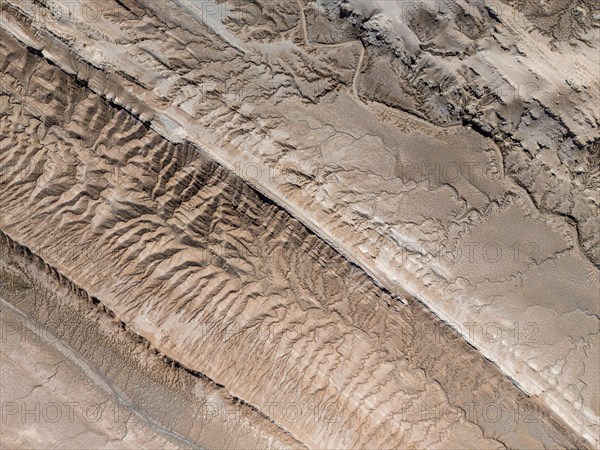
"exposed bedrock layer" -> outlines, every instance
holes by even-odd
[[[380,289],[357,267],[351,264],[290,215],[249,187],[235,174],[207,158],[189,144],[172,144],[126,112],[110,104],[34,51],[2,33],[3,69],[2,87],[9,95],[0,118],[1,142],[0,164],[9,170],[0,181],[1,246],[5,279],[16,279],[6,267],[16,266],[32,280],[11,282],[2,290],[5,300],[28,315],[44,317],[47,300],[39,299],[15,285],[44,283],[59,294],[50,301],[74,319],[93,315],[44,279],[51,276],[83,298],[90,298],[159,352],[186,369],[202,374],[232,397],[245,403],[261,416],[306,446],[321,448],[487,448],[586,447],[586,443],[564,425],[537,398],[527,396],[459,334],[410,297],[398,298]],[[89,364],[110,375],[113,365],[101,359],[102,346],[89,352],[76,327],[67,327],[63,338],[90,360]],[[173,408],[190,401],[186,396],[167,404]],[[150,418],[157,411],[140,400]],[[144,367],[131,386],[145,380]],[[36,262],[38,269],[28,269],[27,261]],[[185,383],[176,395],[185,395]]]
[[[118,320],[106,306],[79,289],[33,254],[2,235],[0,247],[0,316],[2,344],[0,382],[2,389],[2,433],[0,440],[1,448],[70,448],[74,449],[123,448],[200,448],[204,449],[231,448],[304,448],[302,444],[277,427],[267,418],[200,374],[187,371],[162,355],[128,325]]]
[[[133,189],[118,181],[108,204],[126,219],[146,221],[146,195],[159,203],[165,221],[179,234],[199,212],[177,207],[170,196],[183,196],[183,204],[197,193],[188,185],[197,172],[210,181],[224,176],[209,159],[217,160],[306,224],[391,293],[416,295],[529,393],[541,399],[590,442],[598,443],[600,407],[598,354],[599,350],[598,183],[597,39],[588,5],[578,2],[561,21],[561,32],[550,26],[560,8],[552,2],[545,25],[535,32],[530,9],[516,10],[503,3],[411,4],[400,13],[395,2],[199,2],[195,1],[89,2],[85,7],[65,1],[27,3],[4,1],[1,27],[32,51],[74,76],[96,93],[123,107],[155,131],[153,140],[185,143],[183,163],[173,163],[172,150],[153,150],[154,141],[142,143],[136,132],[126,128],[116,146],[128,148],[127,164],[119,163],[122,151],[99,148],[89,162],[84,156],[51,158],[42,171],[75,171],[96,199],[107,181],[95,175],[141,177]],[[3,92],[28,96],[28,108],[52,137],[68,118],[70,146],[92,148],[101,134],[102,118],[76,108],[78,94],[55,94],[53,79],[30,83],[36,65],[6,44],[3,49]],[[11,235],[19,227],[25,246],[46,233],[25,210],[37,202],[52,209],[46,195],[59,195],[41,179],[30,202],[27,189],[9,183]],[[71,215],[47,212],[63,226],[80,213],[94,226],[81,245],[114,240],[113,218],[106,219],[107,207],[93,209],[77,187],[70,195]],[[168,278],[172,274],[148,254],[175,254],[182,268],[195,267],[194,257],[160,234],[145,237],[125,258],[144,257]],[[175,169],[183,181],[156,187],[140,166],[164,176]],[[210,255],[228,253],[219,223],[208,246]],[[149,226],[132,227],[117,245],[132,246]],[[258,239],[256,253],[278,258],[267,238]],[[65,256],[61,263],[76,271],[85,263]],[[235,270],[256,271],[254,263],[237,263]],[[86,289],[96,283],[96,274],[87,274]],[[271,291],[261,284],[256,295],[270,296]],[[154,292],[156,286],[149,280],[144,292]],[[139,271],[124,260],[119,267]],[[29,172],[37,181],[38,165]],[[201,147],[210,158],[197,156]],[[182,244],[196,246],[195,238]],[[143,325],[151,332],[157,324]],[[569,44],[564,32],[570,26]]]
[[[598,92],[599,87],[597,7],[591,2],[545,2],[543,6],[536,2],[463,1],[449,2],[398,2],[349,0],[345,2],[318,0],[315,23],[326,29],[324,17],[348,16],[336,22],[351,22],[353,33],[365,43],[367,49],[358,91],[362,98],[375,101],[406,111],[442,126],[467,124],[483,135],[492,138],[501,150],[506,174],[526,190],[540,211],[565,217],[577,227],[579,243],[585,255],[598,267],[600,263],[600,236],[595,232],[600,226],[600,166]]]

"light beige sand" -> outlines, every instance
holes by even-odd
[[[8,0],[3,11],[3,102],[1,162],[5,170],[0,188],[0,228],[103,303],[171,358],[212,378],[309,446],[399,445],[404,446],[554,445],[555,434],[541,435],[520,423],[497,435],[496,426],[461,424],[397,423],[417,381],[390,379],[407,351],[394,348],[398,324],[376,331],[411,295],[417,297],[516,382],[593,445],[598,443],[600,407],[598,345],[599,301],[598,179],[597,36],[588,33],[590,8],[584,4],[570,10],[578,18],[568,38],[548,24],[529,34],[536,11],[515,9],[505,4],[456,4],[440,16],[429,7],[383,2],[344,2],[341,12],[330,2],[247,4],[196,2],[97,3],[94,10],[70,10],[66,3],[54,2],[54,15]],[[267,405],[307,396],[338,407],[345,427],[307,419],[287,424],[283,413]],[[427,375],[419,392],[442,402],[485,400],[485,394],[424,387],[440,376]],[[302,328],[302,337],[281,347],[259,338],[272,329],[280,339],[286,329]],[[243,184],[241,178],[310,227],[320,239]],[[336,330],[336,345],[310,341],[322,328]],[[382,315],[364,326],[357,303]],[[92,91],[122,105],[128,113],[105,106]],[[467,348],[438,350],[460,362]],[[379,288],[339,256],[329,245],[370,275]],[[366,294],[344,280],[355,271]],[[221,331],[206,336],[199,330],[204,323]],[[416,323],[427,341],[427,319]],[[88,87],[77,85],[63,70],[83,80]],[[26,56],[24,44],[43,54]],[[269,358],[286,359],[284,369]],[[147,131],[129,113],[155,130]],[[390,391],[400,396],[389,405]]]

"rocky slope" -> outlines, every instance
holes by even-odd
[[[75,286],[94,297],[163,354],[187,368],[203,374],[298,441],[311,447],[531,447],[580,446],[578,434],[594,446],[599,431],[598,346],[598,180],[596,42],[589,6],[573,32],[571,47],[543,27],[530,33],[531,10],[517,15],[510,5],[475,3],[399,5],[386,2],[91,2],[81,6],[63,2],[29,4],[7,0],[2,9],[2,54],[0,226],[9,241],[26,247]],[[494,421],[489,414],[496,404],[503,413]],[[534,421],[516,413],[523,408],[535,415]],[[568,79],[560,74],[566,63],[573,68]],[[323,420],[326,411],[335,412],[336,420]],[[444,325],[424,304],[450,324]],[[448,409],[458,413],[448,421]]]

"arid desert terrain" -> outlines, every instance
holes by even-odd
[[[590,0],[0,0],[0,449],[83,449],[116,448],[293,449],[595,449],[600,440],[600,8]]]

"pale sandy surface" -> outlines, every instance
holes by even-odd
[[[412,423],[408,430],[398,421],[416,389],[436,404],[484,400],[485,395],[454,384],[433,388],[440,375],[396,379],[408,348],[394,313],[414,295],[515,381],[595,446],[599,429],[599,305],[597,45],[588,4],[566,9],[576,22],[550,26],[562,9],[550,5],[542,26],[534,27],[535,11],[503,4],[457,3],[441,15],[432,13],[439,4],[407,8],[395,2],[277,3],[145,2],[146,8],[107,2],[81,12],[56,1],[53,16],[8,0],[2,22],[3,70],[2,165],[7,168],[0,186],[1,229],[100,300],[170,357],[207,375],[309,446],[412,445],[525,447],[530,436],[544,447],[554,441],[520,423],[500,432],[490,423]],[[284,414],[267,404],[309,397],[319,405],[334,403],[344,425],[308,419],[286,424]],[[262,338],[274,328],[276,336],[300,326],[302,334],[283,346]],[[443,347],[436,350],[460,364],[473,350]],[[249,189],[244,179],[313,230],[317,238],[281,209]],[[335,344],[313,338],[324,329],[334,329]],[[125,107],[125,112],[103,104],[91,90]],[[428,319],[416,322],[428,346]],[[85,87],[66,77],[65,71],[84,81]],[[360,266],[352,268],[333,248]],[[207,323],[219,332],[198,332]],[[367,322],[359,305],[374,314]],[[24,44],[43,53],[27,55]],[[285,368],[274,363],[278,357],[287,361]],[[146,130],[129,112],[154,130]],[[425,362],[413,362],[417,374]]]
[[[13,310],[5,300],[1,300],[0,323],[2,330],[2,344],[0,382],[2,397],[2,433],[0,444],[4,448],[136,448],[144,446],[152,448],[178,448],[181,442],[158,434],[155,429],[133,415],[121,398],[117,397],[79,358],[75,353],[61,347],[51,335],[24,316]]]

